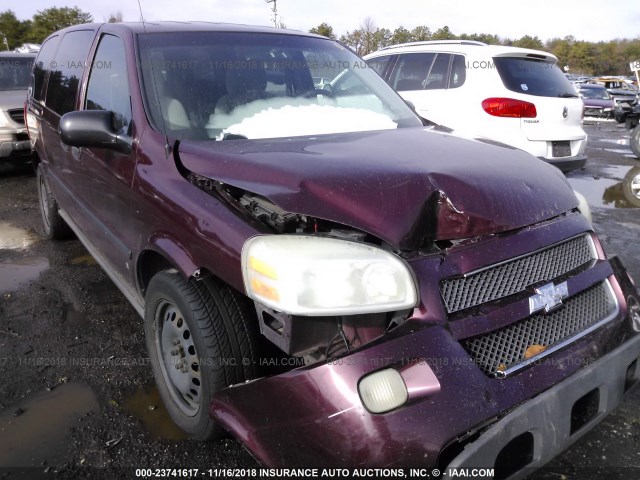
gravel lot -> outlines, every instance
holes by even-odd
[[[172,424],[160,402],[146,357],[142,323],[128,303],[77,240],[57,243],[42,239],[35,178],[29,171],[3,168],[0,172],[0,378],[0,477],[60,473],[66,478],[99,476],[106,471],[95,467],[173,468],[258,467],[241,445],[231,438],[211,443],[197,443],[185,438]],[[640,281],[640,208],[633,208],[624,195],[623,180],[631,169],[640,169],[640,163],[629,150],[629,132],[613,121],[585,121],[589,136],[587,168],[567,176],[572,186],[586,197],[592,209],[594,225],[609,254],[618,254],[635,278]],[[640,388],[631,391],[622,406],[569,450],[533,476],[537,478],[640,478]],[[120,470],[120,476],[134,477],[134,470]],[[39,467],[31,470],[19,470],[15,467]]]

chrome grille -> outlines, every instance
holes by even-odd
[[[443,280],[440,286],[441,294],[448,312],[452,313],[495,300],[523,291],[527,287],[538,282],[551,280],[586,264],[596,258],[590,237],[586,234],[524,257],[517,258],[462,277]]]
[[[7,111],[8,115],[10,116],[13,121],[19,124],[24,125],[24,113],[22,109],[12,109]]]
[[[517,365],[534,356],[539,358],[548,354],[584,335],[601,324],[614,318],[618,311],[618,304],[608,282],[604,281],[570,298],[559,309],[548,314],[536,315],[485,335],[461,342],[463,346],[471,356],[476,364],[488,375],[496,376],[517,368]],[[537,355],[524,355],[531,346],[541,346],[547,348]]]

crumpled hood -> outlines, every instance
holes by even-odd
[[[182,141],[177,151],[182,165],[194,173],[261,195],[287,211],[333,221],[365,231],[401,249],[419,248],[427,240],[459,239],[510,230],[540,222],[577,207],[577,200],[561,172],[557,169],[520,150],[505,148],[420,128],[407,128],[396,130],[263,140],[232,140],[213,142]]]

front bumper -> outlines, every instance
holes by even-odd
[[[636,336],[625,344],[594,363],[584,368],[566,380],[522,405],[494,424],[475,441],[465,446],[464,451],[449,463],[445,472],[445,478],[449,478],[462,468],[496,468],[495,476],[501,478],[523,478],[552,459],[560,452],[580,438],[612,411],[621,401],[626,389],[637,380],[640,373],[637,360],[640,355],[640,336]]]
[[[617,318],[570,345],[504,379],[488,378],[469,358],[447,328],[418,321],[407,322],[381,339],[333,362],[297,368],[282,374],[229,387],[215,394],[210,409],[211,416],[234,434],[261,463],[271,467],[437,467],[446,472],[447,468],[495,468],[499,478],[517,478],[542,465],[589,430],[619,403],[625,390],[637,381],[639,373],[636,361],[640,356],[640,336],[633,332],[624,300],[633,297],[639,302],[638,292],[620,262],[614,257],[600,267],[607,270],[621,306]],[[363,407],[358,394],[358,382],[363,376],[386,367],[400,369],[408,364],[420,366],[423,370],[413,377],[415,384],[406,383],[410,398],[405,405],[384,414],[371,414]],[[427,389],[429,373],[435,374],[439,389]]]

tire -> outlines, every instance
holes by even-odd
[[[50,239],[57,240],[63,240],[73,237],[73,232],[60,215],[58,204],[50,190],[41,165],[37,166],[36,175],[38,190],[38,196],[44,231],[45,235]]]
[[[174,422],[189,435],[198,440],[206,440],[222,436],[225,431],[209,417],[209,404],[213,393],[230,385],[243,382],[255,377],[257,354],[257,321],[251,304],[248,300],[219,280],[210,278],[198,281],[192,279],[186,280],[175,269],[163,271],[154,276],[149,284],[145,304],[145,334],[150,361],[162,400]]]
[[[640,159],[640,124],[638,124],[631,133],[630,138],[630,147],[635,156]]]
[[[623,184],[623,193],[628,203],[633,207],[640,208],[640,167],[634,167],[627,173],[624,179]]]
[[[626,114],[616,114],[618,113],[614,114],[614,118],[617,123],[624,123],[626,118]]]

